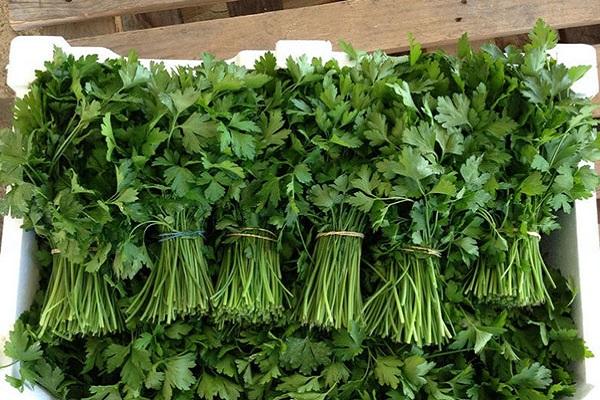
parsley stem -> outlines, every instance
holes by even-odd
[[[118,331],[122,325],[120,316],[114,301],[115,297],[107,282],[100,272],[91,273],[86,271],[82,265],[74,264],[61,254],[54,254],[53,259],[53,267],[40,319],[40,336],[49,331],[57,335],[68,338],[77,334],[101,335]]]
[[[283,285],[280,267],[280,257],[274,235],[261,229],[255,228],[232,233],[226,237],[215,293],[212,298],[212,303],[214,308],[213,317],[221,324],[228,321],[260,323],[269,322],[281,315],[288,297],[291,295]]]
[[[360,320],[363,306],[360,281],[362,246],[362,239],[357,237],[329,235],[317,238],[312,261],[312,266],[305,284],[299,311],[301,321],[306,324],[330,328],[340,329],[349,327],[351,322]],[[337,221],[334,214],[333,230],[351,230],[356,231],[362,228],[362,217],[355,210],[349,211],[341,210]]]
[[[395,256],[390,257],[385,268],[383,284],[373,293],[365,305],[363,314],[368,334],[391,339],[401,343],[414,343],[420,346],[424,345],[441,344],[451,337],[441,299],[439,258],[427,255],[399,251]]]
[[[202,315],[209,311],[209,300],[213,292],[213,288],[208,271],[203,239],[199,234],[188,237],[173,237],[161,242],[161,247],[158,261],[151,271],[141,291],[135,295],[131,304],[127,310],[128,317],[127,321],[131,321],[134,317],[138,317],[143,321],[171,323],[180,317],[188,315]],[[185,210],[175,212],[173,225],[162,223],[163,233],[198,231],[201,227],[192,213]]]

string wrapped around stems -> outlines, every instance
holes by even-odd
[[[311,326],[339,329],[348,327],[350,323],[360,321],[363,304],[361,291],[360,278],[362,247],[364,236],[359,230],[362,226],[362,215],[352,209],[340,215],[334,230],[317,233],[311,268],[304,287],[301,301],[299,305],[299,317],[302,322]]]
[[[119,331],[122,326],[122,319],[114,301],[116,297],[114,291],[105,279],[101,272],[89,272],[81,265],[73,263],[57,249],[51,251],[53,261],[52,270],[40,317],[40,336],[49,331],[58,336],[69,338],[77,334],[99,336]]]
[[[391,339],[397,342],[421,345],[441,344],[452,336],[446,322],[446,317],[441,297],[440,276],[440,259],[442,252],[438,250],[420,246],[406,246],[387,256],[384,265],[384,271],[378,273],[383,283],[365,304],[364,311],[365,324],[369,334]]]
[[[189,315],[203,315],[208,312],[210,305],[210,299],[214,291],[208,271],[203,238],[203,232],[198,228],[199,223],[191,211],[180,210],[175,213],[173,227],[163,223],[161,227],[164,231],[158,236],[161,244],[160,255],[142,289],[134,298],[127,311],[129,321],[138,316],[141,320],[157,323],[171,323],[177,318]]]
[[[275,234],[268,230],[260,228],[245,227],[226,235],[224,248],[215,293],[212,298],[214,320],[222,324],[226,321],[260,323],[269,322],[280,316],[284,309],[286,301],[290,295],[281,280],[280,257],[277,246],[277,240]]]
[[[550,296],[547,289],[546,282],[555,287],[554,283],[542,257],[540,250],[540,244],[541,236],[536,231],[529,231],[525,234],[514,234],[509,237],[507,253],[503,259],[494,259],[490,257],[480,257],[477,263],[470,281],[466,288],[467,293],[472,292],[479,300],[500,304],[506,306],[530,306],[542,304],[547,302],[552,306]]]

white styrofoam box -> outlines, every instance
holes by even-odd
[[[600,302],[600,291],[595,288],[600,279],[600,268],[596,265],[600,260],[600,250],[595,197],[576,202],[573,213],[562,218],[563,229],[557,232],[545,241],[546,249],[550,251],[549,263],[562,269],[563,274],[571,276],[579,289],[579,294],[575,302],[575,321],[588,346],[598,357],[589,359],[576,366],[580,382],[576,399],[594,400],[600,398],[600,323],[595,316],[595,308]],[[0,255],[0,302],[2,309],[0,316],[0,343],[1,349],[16,318],[29,307],[36,289],[38,276],[32,255],[35,247],[34,235],[30,232],[24,232],[20,227],[23,221],[5,216]],[[72,47],[61,37],[21,36],[12,40],[7,75],[7,84],[15,91],[17,98],[27,94],[29,84],[35,79],[35,70],[42,69],[44,62],[52,59],[54,47],[61,48],[65,53],[77,56],[96,54],[100,61],[119,56],[109,49],[97,47]],[[574,90],[583,96],[592,97],[599,91],[598,70],[595,48],[585,45],[557,45],[550,54],[566,66],[591,65],[591,70],[574,86]],[[276,57],[278,67],[285,68],[285,59],[290,56],[294,58],[305,55],[310,58],[335,59],[342,65],[347,65],[351,62],[345,53],[333,52],[331,42],[298,40],[294,41],[279,41],[273,53]],[[18,369],[15,365],[12,370],[0,372],[0,393],[16,399],[41,400],[52,399],[49,395],[39,388],[19,394],[1,379],[5,373],[16,375]],[[265,54],[266,50],[244,50],[228,61],[251,69],[258,58]],[[202,61],[194,60],[140,60],[145,66],[154,61],[159,61],[171,68],[181,65],[197,65]],[[0,351],[0,365],[11,363]]]

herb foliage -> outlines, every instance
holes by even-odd
[[[565,68],[546,54],[557,43],[556,33],[539,21],[524,49],[486,47],[474,52],[465,35],[458,44],[458,57],[424,52],[414,40],[406,57],[362,53],[344,45],[354,64],[342,67],[335,61],[288,59],[286,69],[277,69],[274,56],[267,52],[251,71],[205,56],[202,65],[168,71],[161,63],[143,67],[134,56],[100,63],[92,56],[76,59],[58,51],[32,84],[28,95],[16,102],[14,128],[0,136],[0,182],[12,187],[0,204],[3,212],[23,218],[23,228],[35,231],[39,241],[40,289],[30,310],[17,321],[3,351],[18,363],[18,374],[6,379],[18,389],[37,384],[57,399],[120,400],[147,399],[437,399],[555,399],[575,393],[575,377],[570,364],[590,356],[570,315],[576,290],[556,269],[544,263],[539,237],[559,228],[557,212],[570,212],[574,200],[588,197],[599,181],[587,163],[600,157],[590,101],[576,96],[570,88],[586,71],[585,67]]]

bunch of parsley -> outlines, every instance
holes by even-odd
[[[19,363],[19,377],[7,378],[17,389],[35,383],[60,399],[338,399],[552,399],[573,394],[576,386],[570,364],[589,355],[570,316],[574,292],[568,281],[542,262],[537,235],[557,228],[555,211],[569,209],[572,200],[588,196],[598,178],[580,161],[597,159],[598,147],[588,100],[576,97],[569,88],[586,70],[560,66],[545,54],[557,41],[552,30],[539,21],[524,52],[508,47],[505,53],[491,45],[474,53],[465,37],[459,42],[459,57],[423,52],[414,41],[407,56],[391,57],[379,52],[369,55],[345,47],[355,64],[343,68],[334,61],[288,59],[286,69],[277,69],[274,56],[266,53],[251,71],[205,56],[202,65],[168,71],[161,63],[143,67],[135,57],[98,63],[94,56],[77,60],[58,52],[32,85],[30,94],[18,103],[14,130],[1,137],[0,178],[12,187],[2,204],[39,235],[41,283],[33,307],[17,321],[4,352]],[[289,302],[293,313],[282,312]]]

